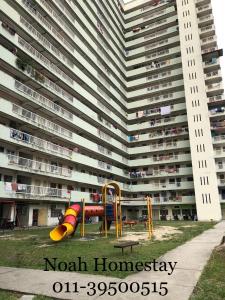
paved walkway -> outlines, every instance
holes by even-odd
[[[129,276],[122,280],[120,279],[94,275],[88,275],[77,273],[57,272],[51,271],[45,272],[41,270],[35,270],[16,268],[0,267],[0,288],[4,289],[17,291],[28,294],[40,294],[61,299],[71,299],[84,300],[91,299],[95,300],[100,299],[109,300],[130,300],[135,299],[156,300],[161,299],[169,300],[171,299],[188,300],[199,278],[201,273],[209,258],[214,247],[220,244],[222,238],[225,233],[225,221],[222,221],[213,228],[204,232],[190,241],[167,253],[157,261],[173,262],[177,261],[177,265],[172,275],[168,275],[164,272],[147,272],[143,271]],[[140,284],[147,281],[152,282],[168,282],[167,286],[169,291],[167,295],[163,297],[154,293],[147,296],[143,296],[139,293],[133,293],[129,292],[112,296],[105,295],[101,297],[99,295],[91,296],[87,296],[87,289],[83,288],[79,288],[79,294],[69,293],[62,292],[58,294],[53,292],[52,287],[53,283],[58,281],[61,282],[78,282],[78,286],[86,286],[91,281],[97,282],[102,281],[108,284],[110,281],[117,282],[125,281],[128,283],[136,281]]]

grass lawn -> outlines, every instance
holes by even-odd
[[[44,257],[50,258],[57,258],[61,261],[67,262],[76,261],[76,257],[81,256],[82,260],[86,261],[88,268],[88,273],[95,274],[99,274],[123,278],[133,272],[123,272],[115,271],[110,273],[110,271],[105,272],[101,271],[97,272],[94,271],[94,257],[106,257],[111,261],[119,262],[124,260],[128,260],[133,262],[142,261],[150,261],[159,257],[168,251],[174,248],[206,230],[212,227],[215,224],[211,223],[184,221],[169,221],[165,222],[155,222],[154,226],[171,226],[176,227],[184,233],[172,236],[167,240],[163,241],[153,240],[144,242],[140,245],[135,247],[133,253],[130,253],[130,249],[125,249],[125,254],[123,257],[120,249],[112,248],[115,241],[115,230],[111,230],[107,238],[101,237],[97,234],[98,230],[99,224],[94,225],[90,224],[86,225],[86,233],[88,237],[94,238],[94,240],[81,241],[79,235],[79,226],[75,236],[58,243],[53,243],[49,238],[50,229],[40,229],[18,230],[5,233],[6,240],[0,236],[0,266],[21,267],[39,269],[44,269]],[[133,229],[124,229],[130,231],[144,231],[144,225],[136,225]],[[187,225],[196,225],[191,227],[183,227]],[[7,234],[12,236],[7,238]],[[0,233],[2,237],[4,235]]]
[[[3,290],[0,289],[0,299],[3,300],[16,300],[20,299],[23,295],[23,294],[16,292],[7,291]],[[55,298],[51,298],[44,296],[39,295],[32,298],[35,300],[50,300]]]
[[[214,250],[208,263],[203,272],[190,300],[225,300],[225,246],[222,247],[218,247]]]

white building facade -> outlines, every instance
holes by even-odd
[[[120,184],[123,198],[123,213],[129,218],[138,218],[146,213],[144,196],[152,195],[154,219],[193,219],[197,216],[202,221],[225,219],[225,116],[224,92],[220,67],[220,57],[224,52],[218,48],[210,0],[134,0],[125,5],[121,1],[101,0],[92,1],[74,0],[2,0],[0,18],[0,98],[0,218],[15,220],[18,226],[55,225],[59,212],[64,211],[69,201],[80,202],[82,198],[88,203],[98,203],[101,198],[101,187],[112,179]]]

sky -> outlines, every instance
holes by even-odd
[[[224,82],[225,83],[225,0],[211,0],[212,4],[214,19],[214,23],[216,28],[216,32],[218,44],[219,49],[222,48],[224,49],[224,55],[221,59],[221,64],[222,74]],[[124,0],[124,4],[130,1],[132,0]]]

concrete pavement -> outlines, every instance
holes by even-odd
[[[0,288],[3,289],[17,291],[28,294],[40,294],[61,299],[71,299],[84,300],[88,299],[121,300],[143,299],[150,300],[155,300],[162,299],[169,300],[171,299],[188,300],[200,276],[202,271],[208,260],[215,246],[219,245],[223,236],[225,235],[225,221],[222,221],[213,228],[204,232],[200,235],[171,251],[167,252],[164,256],[160,257],[157,261],[174,262],[178,262],[172,275],[169,276],[166,272],[143,271],[129,276],[122,280],[117,278],[94,275],[89,275],[72,272],[57,272],[51,271],[45,272],[41,270],[35,270],[16,268],[0,267]],[[90,288],[85,288],[91,280],[96,283],[101,281],[106,283],[115,282],[115,286],[118,288],[119,284],[124,281],[128,283],[138,282],[141,286],[143,282],[155,282],[159,292],[161,282],[167,282],[168,294],[163,297],[156,293],[151,293],[147,296],[142,296],[140,292],[136,293],[127,292],[125,293],[118,293],[114,296],[110,296],[106,294],[103,296],[99,296],[99,292],[93,296],[88,296],[86,291],[92,292]],[[78,282],[79,289],[79,293],[65,293],[66,288],[64,284],[64,291],[60,293],[55,293],[52,288],[54,282]],[[70,291],[75,287],[70,283]],[[57,289],[60,289],[60,284],[56,284]],[[127,259],[121,256],[121,260]]]

